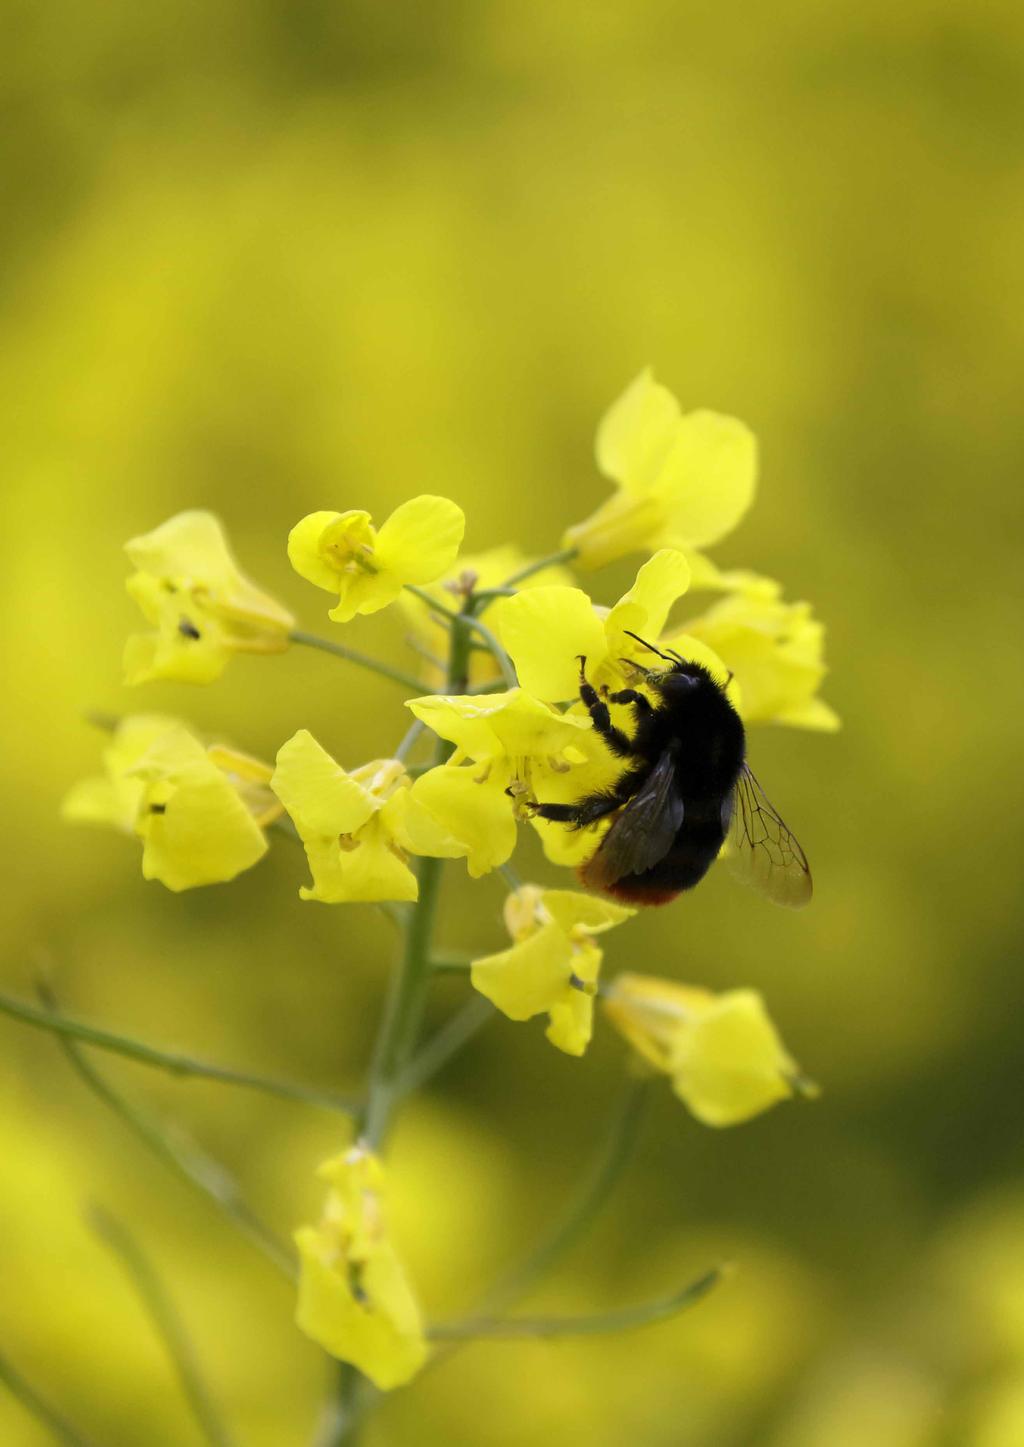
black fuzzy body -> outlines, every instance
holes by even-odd
[[[680,661],[665,671],[646,671],[644,680],[653,699],[630,688],[602,696],[582,677],[580,691],[598,732],[612,752],[625,760],[624,771],[613,787],[587,796],[572,805],[538,805],[538,814],[584,828],[613,813],[618,815],[593,855],[580,869],[580,878],[589,887],[632,903],[653,904],[666,902],[701,881],[721,850],[729,822],[732,795],[745,761],[746,744],[743,724],[722,688],[702,665]],[[607,702],[632,704],[636,725],[632,738],[611,723]],[[665,842],[664,852],[641,871],[628,868],[628,861],[640,852],[657,850],[659,838]],[[677,816],[681,802],[681,823],[671,836],[665,837],[666,822]]]

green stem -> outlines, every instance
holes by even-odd
[[[432,597],[428,591],[415,585],[406,585],[406,589],[424,602],[433,612],[447,621],[452,636],[451,643],[452,653],[456,650],[455,632],[463,633],[463,638],[457,645],[460,652],[470,652],[464,630],[468,627],[476,631],[484,641],[501,670],[506,688],[518,687],[518,679],[511,660],[491,629],[473,614],[474,598],[470,594],[461,612],[457,613]],[[468,687],[467,670],[464,666],[460,671],[462,682],[461,689],[457,690],[452,686],[451,671],[449,672],[448,693],[463,692]]]
[[[575,546],[557,551],[521,568],[504,580],[502,587],[507,588],[513,587],[540,572],[548,568],[572,562],[578,554],[578,550]]]
[[[400,1094],[399,1083],[406,1060],[414,1046],[420,1023],[430,971],[430,950],[443,867],[443,860],[423,857],[418,862],[418,901],[411,915],[401,963],[391,989],[374,1056],[366,1105],[361,1122],[361,1134],[375,1150],[381,1146],[389,1124],[392,1109]]]
[[[391,665],[343,644],[300,630],[295,630],[289,636],[293,643],[321,650],[365,668],[391,680],[417,696],[430,691],[424,687],[422,680]]]
[[[434,1341],[460,1341],[482,1338],[524,1338],[578,1336],[614,1333],[652,1325],[672,1317],[703,1298],[724,1276],[725,1268],[715,1267],[668,1297],[605,1312],[575,1316],[498,1319],[483,1318],[431,1328],[430,1336]]]
[[[630,1081],[611,1119],[606,1137],[590,1174],[564,1213],[523,1262],[489,1292],[481,1309],[488,1317],[504,1312],[543,1278],[583,1235],[602,1210],[631,1157],[637,1143],[641,1118],[649,1094],[647,1078]]]
[[[422,856],[417,863],[418,898],[405,917],[405,941],[401,961],[393,978],[375,1046],[364,1107],[356,1121],[359,1134],[375,1149],[382,1147],[396,1107],[402,1096],[401,1081],[408,1062],[415,1048],[431,974],[432,939],[445,861]],[[359,1372],[343,1365],[335,1380],[335,1389],[319,1426],[317,1447],[354,1447],[364,1414],[357,1400],[367,1385]],[[457,695],[468,686],[469,649],[472,599],[468,597],[461,613],[452,613],[418,588],[410,589],[449,617],[449,655],[446,691]],[[434,763],[443,764],[454,747],[445,740],[437,740]]]
[[[89,1218],[98,1235],[120,1259],[161,1339],[177,1375],[183,1394],[204,1437],[211,1447],[232,1447],[232,1438],[220,1417],[200,1371],[193,1347],[182,1321],[162,1281],[149,1259],[125,1226],[101,1208],[93,1207]]]
[[[163,1050],[58,1013],[53,1013],[0,993],[0,1013],[36,1028],[74,1039],[181,1077],[205,1078],[224,1084],[256,1090],[282,1098],[303,1102],[350,1115],[356,1108],[356,1102],[336,1094],[290,1082],[259,1076]]]
[[[68,1447],[90,1447],[89,1440],[85,1437],[42,1398],[35,1390],[10,1364],[6,1359],[0,1356],[0,1380],[8,1389],[14,1398],[59,1442]]]
[[[398,1081],[398,1089],[402,1095],[412,1093],[427,1082],[495,1016],[494,1007],[484,997],[474,994],[461,1008],[450,1017],[409,1061]]]
[[[422,720],[414,719],[393,752],[393,757],[400,761],[405,761],[426,727]]]
[[[176,1174],[213,1202],[254,1245],[291,1281],[296,1274],[291,1254],[250,1209],[242,1197],[236,1183],[223,1167],[193,1145],[170,1135],[158,1121],[122,1097],[90,1063],[72,1037],[58,1036],[60,1045],[73,1067],[89,1088],[132,1132],[155,1155]],[[57,1007],[47,988],[41,986],[40,992],[48,1009]]]

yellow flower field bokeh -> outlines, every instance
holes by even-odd
[[[660,506],[639,552],[615,551],[598,570],[536,577],[538,596],[580,587],[611,607],[655,546],[684,547],[693,580],[660,634],[736,655],[754,768],[813,863],[816,897],[799,913],[775,909],[716,867],[696,891],[600,936],[602,983],[627,972],[705,991],[763,995],[781,1040],[823,1093],[721,1131],[702,1128],[662,1079],[651,1092],[635,1157],[598,1222],[523,1309],[587,1313],[662,1296],[720,1262],[734,1269],[699,1306],[640,1334],[470,1344],[383,1400],[366,1431],[367,1446],[564,1447],[1015,1447],[1024,1437],[1024,1214],[1017,1102],[1021,1072],[1019,560],[1024,350],[1024,12],[1007,0],[725,7],[656,3],[387,7],[241,3],[79,6],[16,7],[0,66],[9,122],[1,149],[0,397],[5,711],[1,992],[30,1002],[41,976],[67,1013],[162,1048],[338,1093],[356,1089],[369,1062],[397,933],[372,905],[303,903],[310,876],[301,848],[262,846],[263,825],[197,744],[187,760],[234,831],[207,871],[236,879],[177,893],[143,877],[131,818],[154,778],[99,777],[112,738],[87,720],[143,716],[268,762],[302,730],[343,770],[390,757],[413,719],[395,682],[283,640],[289,618],[436,683],[427,605],[387,606],[406,575],[329,579],[347,619],[288,562],[288,536],[302,518],[369,516],[378,532],[409,498],[447,499],[466,516],[465,558],[501,556],[489,586],[628,493],[611,439],[595,454],[599,420],[645,368],[693,415],[735,427],[734,507],[705,525]],[[329,1380],[326,1358],[295,1326],[293,1286],[86,1090],[52,1035],[1,1016],[0,1358],[102,1447],[173,1447],[202,1439],[126,1273],[89,1224],[99,1207],[130,1228],[161,1275],[239,1447],[306,1447]],[[387,1151],[387,1235],[427,1322],[464,1316],[577,1194],[619,1107],[629,1052],[602,1014],[582,1059],[549,1047],[545,1005],[528,1025],[496,1015],[403,1112]],[[338,1117],[313,1105],[168,1073],[93,1051],[84,1058],[133,1104],[224,1168],[280,1239],[323,1216],[325,1190],[315,1168],[344,1149]],[[202,689],[182,678],[159,578],[123,552],[181,513],[221,519],[244,598],[218,628]],[[470,746],[442,784],[473,799],[441,902],[444,942],[470,960],[510,954],[501,874],[467,878],[504,855],[511,814],[502,757],[486,789]],[[143,625],[124,583],[131,570],[170,660],[134,659],[149,681],[124,686],[123,646]],[[53,1440],[0,1381],[0,1442],[35,1447]],[[520,828],[516,868],[544,888],[568,887],[532,830]],[[418,821],[376,798],[363,812],[394,860]],[[471,992],[456,969],[432,983],[427,1021],[439,1025]],[[122,829],[69,828],[61,802],[86,779],[88,800]],[[749,486],[746,427],[758,438],[757,491]],[[146,838],[155,871],[192,885]],[[498,680],[481,652],[470,679]]]

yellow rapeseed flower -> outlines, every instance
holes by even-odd
[[[409,778],[400,760],[379,758],[347,773],[306,730],[300,730],[280,748],[270,785],[292,819],[303,842],[314,885],[300,888],[300,897],[330,903],[358,901],[415,901],[418,893],[417,878],[407,864],[405,851],[411,848],[408,825],[410,811]],[[416,810],[416,853],[456,856],[461,851],[435,821]]]
[[[593,568],[633,552],[671,546],[689,551],[717,542],[734,528],[753,501],[757,471],[757,449],[754,434],[738,419],[702,409],[684,415],[672,393],[655,381],[649,368],[639,375],[607,412],[598,427],[596,450],[599,469],[617,485],[617,490],[589,519],[568,529],[562,545],[576,549],[579,566]]]
[[[504,911],[506,926],[514,942],[510,949],[475,960],[470,971],[474,987],[513,1020],[521,1021],[546,1012],[550,1018],[546,1037],[562,1051],[582,1056],[592,1035],[593,1004],[603,952],[593,938],[629,918],[636,911],[587,894],[525,885],[507,897]]]
[[[514,796],[527,794],[586,758],[576,742],[591,731],[589,719],[562,715],[543,702],[518,689],[488,695],[431,696],[407,702],[410,710],[440,737],[456,745],[449,763],[431,769],[415,782],[410,795],[419,812],[406,821],[412,844],[418,853],[442,852],[418,836],[424,820],[459,844],[451,848],[466,857],[469,873],[476,878],[505,862],[515,848],[518,807]]]
[[[771,722],[831,732],[840,726],[837,714],[816,694],[827,671],[824,661],[824,626],[815,618],[809,602],[787,603],[782,600],[780,585],[761,578],[759,589],[734,592],[715,603],[702,615],[685,623],[685,638],[695,639],[717,651],[735,673],[742,699],[742,714],[747,723]],[[668,633],[661,646],[683,650],[684,635]]]
[[[324,1163],[317,1172],[330,1186],[321,1223],[300,1228],[295,1234],[301,1265],[296,1320],[298,1327],[334,1357],[354,1365],[382,1391],[397,1387],[413,1377],[426,1360],[427,1350],[421,1314],[401,1262],[387,1236],[383,1207],[383,1171],[379,1159],[365,1147],[357,1146]]]
[[[368,511],[318,511],[303,518],[290,532],[287,553],[294,569],[306,580],[327,591],[339,594],[339,602],[328,614],[335,621],[346,622],[358,614],[372,614],[393,602],[407,584],[428,585],[452,567],[463,537],[465,521],[461,508],[446,498],[422,495],[401,504],[377,530]]]
[[[230,880],[257,862],[268,849],[263,829],[281,810],[269,789],[270,766],[221,745],[206,747],[176,720],[145,715],[126,718],[118,727],[104,755],[105,775],[80,782],[70,791],[63,804],[64,817],[73,821],[106,824],[139,836],[143,843],[142,873],[146,879],[156,879],[174,891]]]
[[[179,513],[154,530],[127,543],[126,552],[137,570],[125,585],[156,632],[129,637],[124,654],[125,682],[131,685],[162,678],[203,684],[219,677],[233,652],[275,653],[286,649],[294,620],[291,614],[241,573],[232,555],[219,520],[209,512],[193,510]]]
[[[744,1122],[797,1091],[813,1092],[782,1044],[758,991],[739,989],[718,994],[645,975],[619,974],[607,989],[602,1002],[610,1019],[644,1059],[671,1078],[673,1089],[699,1121],[710,1126],[722,1127]]]

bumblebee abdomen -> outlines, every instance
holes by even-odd
[[[720,819],[696,819],[683,822],[670,849],[655,865],[641,873],[624,875],[609,883],[601,878],[600,850],[578,870],[582,884],[621,900],[647,906],[668,903],[679,894],[699,883],[716,859],[724,841],[724,831]]]

